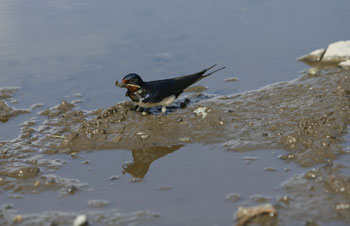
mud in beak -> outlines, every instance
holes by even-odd
[[[122,83],[119,83],[118,80],[115,82],[115,86],[117,86],[121,88],[125,88],[125,81],[124,83],[125,80],[122,81]]]

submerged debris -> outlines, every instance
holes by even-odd
[[[243,226],[251,220],[256,217],[263,214],[267,214],[271,217],[275,217],[277,214],[277,212],[275,208],[270,204],[266,204],[262,205],[253,207],[239,207],[235,215],[236,221],[236,226]]]
[[[241,158],[247,163],[248,164],[249,164],[254,161],[258,159],[257,157],[250,156],[246,156]]]
[[[88,203],[87,203],[90,208],[96,208],[103,207],[109,204],[111,202],[104,200],[99,200],[95,199],[97,200],[89,200]]]
[[[172,186],[162,185],[164,186],[161,186],[157,189],[160,191],[168,191],[172,189]]]
[[[234,202],[238,202],[241,198],[240,194],[236,193],[230,193],[226,195],[225,198],[227,201]]]
[[[196,86],[191,86],[185,89],[184,92],[191,92],[200,93],[208,89],[208,87],[198,85]]]
[[[202,117],[203,119],[207,117],[209,112],[211,112],[209,111],[211,110],[206,107],[200,107],[198,108],[192,112],[198,116],[202,115]]]
[[[239,80],[239,78],[237,77],[230,77],[232,78],[227,78],[223,80],[226,82],[235,82]]]

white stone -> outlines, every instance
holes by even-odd
[[[75,218],[73,225],[74,226],[82,226],[87,224],[87,216],[83,214],[79,215]]]
[[[319,49],[315,50],[308,54],[300,57],[296,60],[303,61],[316,61],[314,62],[320,61],[320,60],[322,56],[326,50],[323,48],[321,49]]]
[[[343,67],[344,68],[348,68],[346,69],[350,68],[350,59],[345,61],[344,61],[339,64],[339,66]]]
[[[208,114],[208,111],[206,107],[200,107],[198,108],[192,112],[197,115],[197,116],[202,115],[202,118],[206,118]]]
[[[330,44],[327,49],[322,59],[322,61],[344,61],[348,59],[350,59],[350,40],[346,40],[348,41],[340,41]]]

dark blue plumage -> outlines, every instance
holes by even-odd
[[[146,108],[158,106],[162,106],[162,112],[166,112],[166,106],[170,105],[186,88],[200,80],[216,72],[225,68],[225,67],[220,68],[212,72],[205,74],[208,71],[217,65],[214,65],[210,67],[199,72],[184,76],[173,78],[168,79],[158,80],[147,82],[143,81],[141,77],[137,74],[133,73],[126,75],[122,80],[122,84],[116,83],[117,86],[123,87],[128,89],[126,95],[128,96],[139,106]]]

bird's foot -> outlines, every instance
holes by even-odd
[[[184,101],[180,103],[180,107],[183,108],[187,107],[188,103],[190,103],[190,99],[186,98],[185,99]]]
[[[161,111],[161,115],[165,116],[166,114],[167,116],[167,110],[165,106],[162,106]]]

